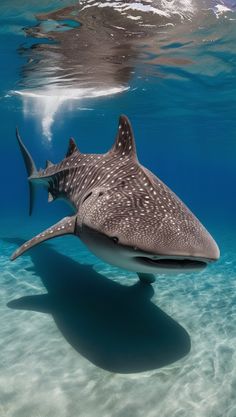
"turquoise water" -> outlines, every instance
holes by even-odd
[[[2,136],[0,173],[2,180],[0,228],[1,244],[0,267],[1,272],[0,301],[1,316],[0,345],[0,417],[45,417],[55,415],[62,417],[90,416],[155,417],[235,417],[236,341],[235,185],[236,181],[235,162],[236,105],[235,2],[156,1],[141,3],[47,1],[27,3],[23,1],[1,2],[1,48],[0,82],[1,132]],[[25,169],[16,143],[14,130],[17,125],[38,166],[44,166],[46,158],[57,162],[65,156],[69,136],[74,136],[82,152],[105,152],[114,143],[119,113],[128,114],[134,128],[139,160],[175,191],[199,218],[215,238],[221,250],[221,259],[200,273],[169,275],[159,275],[153,285],[145,288],[138,284],[136,275],[108,265],[93,256],[76,237],[63,237],[41,245],[14,262],[9,262],[10,254],[23,242],[71,212],[63,202],[47,203],[46,191],[39,189],[33,215],[28,218],[28,193]]]

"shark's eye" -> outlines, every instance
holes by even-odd
[[[118,237],[114,236],[110,239],[114,240],[112,241],[117,244],[119,241]]]

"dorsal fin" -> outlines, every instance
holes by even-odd
[[[69,141],[68,147],[66,155],[66,157],[68,157],[74,153],[76,151],[78,151],[78,149],[74,139],[72,138],[70,138]]]
[[[130,121],[129,120],[125,115],[121,115],[119,119],[118,133],[117,134],[116,139],[111,151],[120,154],[120,155],[127,156],[131,157],[135,159],[137,158],[136,151],[135,141]]]
[[[53,164],[50,160],[46,160],[45,168],[47,168],[53,166]]]

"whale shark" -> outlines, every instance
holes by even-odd
[[[122,114],[119,119],[118,130],[114,144],[109,151],[103,154],[84,154],[80,152],[73,138],[70,139],[65,158],[57,164],[47,161],[45,169],[38,170],[29,152],[23,143],[18,130],[16,132],[18,143],[27,169],[30,194],[30,215],[33,207],[35,186],[40,183],[47,189],[49,202],[59,198],[66,200],[73,209],[73,215],[66,217],[25,243],[15,251],[11,258],[15,259],[34,246],[42,242],[55,237],[70,234],[79,237],[95,255],[108,263],[137,273],[141,281],[150,283],[154,281],[154,275],[158,273],[170,273],[196,271],[201,270],[208,264],[218,259],[220,255],[219,248],[210,234],[195,216],[170,188],[145,167],[141,165],[138,159],[133,131],[129,119]]]

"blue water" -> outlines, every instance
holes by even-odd
[[[1,319],[0,342],[0,416],[9,417],[47,416],[70,417],[82,416],[147,417],[235,417],[236,351],[236,283],[235,238],[236,174],[235,166],[236,98],[235,1],[186,1],[136,3],[112,2],[93,3],[61,1],[21,2],[13,0],[10,9],[8,2],[2,1],[0,7],[1,63],[0,67],[1,155],[0,174],[2,179],[0,222],[1,249],[0,262],[1,275],[0,298]],[[149,288],[140,288],[135,274],[112,267],[95,258],[79,240],[73,237],[58,238],[40,246],[13,262],[8,259],[19,244],[71,212],[63,202],[48,204],[45,190],[38,189],[35,209],[32,217],[28,217],[28,192],[25,168],[15,138],[16,124],[38,167],[44,167],[45,160],[60,161],[65,155],[69,137],[74,136],[82,152],[104,152],[111,147],[116,133],[118,117],[121,113],[127,114],[133,125],[140,162],[162,179],[192,210],[215,238],[221,250],[221,259],[200,273],[157,276],[155,284]]]

